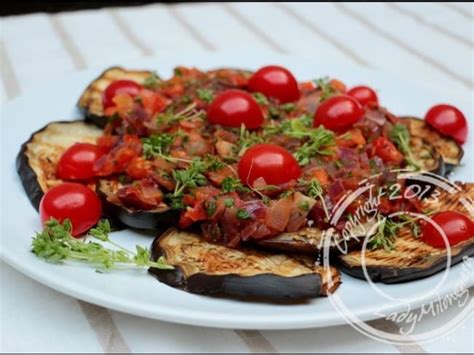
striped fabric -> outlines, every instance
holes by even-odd
[[[91,67],[101,68],[128,60],[170,52],[184,54],[241,49],[243,55],[264,52],[335,58],[339,63],[381,69],[395,74],[399,77],[422,82],[441,91],[454,93],[472,101],[474,85],[474,9],[472,3],[316,3],[293,3],[218,3],[167,5],[156,4],[139,7],[81,11],[51,15],[40,14],[0,18],[0,51],[1,69],[0,102],[4,103],[28,91],[41,89],[43,83],[79,70]],[[396,346],[378,342],[361,335],[347,325],[329,328],[294,331],[262,331],[224,330],[178,325],[131,316],[72,299],[35,282],[2,263],[0,271],[2,284],[0,302],[1,335],[0,348],[3,352],[131,352],[432,352],[474,351],[472,318],[453,333],[431,343]],[[419,327],[428,329],[444,322],[457,312],[455,306],[436,318],[424,320]],[[397,324],[379,319],[370,324],[385,331],[398,332]]]

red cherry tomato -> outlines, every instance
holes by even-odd
[[[281,103],[285,103],[297,101],[300,97],[300,93],[297,81],[291,72],[284,68],[279,66],[266,66],[261,68],[251,76],[248,83],[248,87],[251,92],[260,92],[269,97],[275,98]]]
[[[384,137],[378,137],[373,143],[373,154],[379,156],[384,162],[391,163],[399,164],[403,162],[404,158],[403,154],[397,149],[393,143]]]
[[[95,162],[106,152],[97,145],[86,143],[76,143],[65,151],[62,155],[58,163],[57,170],[57,175],[59,179],[66,180],[84,180],[89,179],[95,176],[93,169]]]
[[[238,165],[238,171],[239,177],[244,184],[252,186],[255,180],[262,177],[268,185],[279,185],[300,177],[301,173],[301,169],[296,160],[287,150],[279,146],[271,144],[258,144],[248,149],[241,158]]]
[[[246,92],[240,90],[233,89],[224,91],[217,95],[210,105],[207,112],[209,122],[212,124],[217,124],[229,127],[240,127],[243,123],[247,129],[252,129],[259,128],[263,123],[264,119],[263,114],[258,104],[252,96]]]
[[[474,223],[466,215],[453,211],[445,211],[443,212],[439,212],[432,216],[431,219],[434,224],[440,227],[447,237],[449,245],[455,245],[474,236]],[[436,248],[445,248],[446,245],[441,233],[432,223],[426,223],[423,228],[422,233],[421,240],[426,243]]]
[[[359,120],[363,117],[364,112],[360,104],[352,97],[344,95],[330,97],[321,103],[314,114],[313,126],[317,127],[321,125],[328,129],[338,132],[342,132],[349,129]]]
[[[377,95],[375,91],[369,87],[365,86],[357,86],[350,89],[346,94],[356,99],[360,104],[360,105],[364,107],[370,105],[378,105],[378,99]]]
[[[41,221],[44,223],[51,218],[54,218],[61,222],[66,219],[70,219],[73,227],[72,236],[78,236],[84,233],[96,224],[101,216],[101,202],[97,196],[92,190],[85,186],[77,183],[64,183],[54,187],[45,193],[40,203],[40,213]]]
[[[463,144],[466,140],[468,130],[467,121],[462,112],[452,105],[441,104],[432,107],[425,116],[425,120],[433,127],[442,134],[451,137],[461,144]]]
[[[104,108],[112,107],[116,104],[112,101],[116,95],[122,93],[122,94],[126,93],[133,97],[137,96],[142,88],[141,85],[131,80],[118,80],[113,82],[107,86],[103,93],[103,104]]]

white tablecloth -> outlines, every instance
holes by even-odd
[[[256,3],[229,3],[225,4],[209,4],[151,5],[139,7],[81,11],[51,15],[37,14],[0,18],[2,83],[0,87],[0,101],[4,103],[27,91],[39,89],[53,77],[90,67],[101,68],[127,60],[179,51],[185,54],[239,49],[248,54],[260,51],[320,56],[329,56],[348,64],[382,69],[412,80],[421,81],[435,88],[473,100],[474,76],[474,22],[473,5],[468,3],[317,4],[301,3],[276,4]],[[0,349],[4,352],[20,351],[27,352],[88,352],[132,351],[137,352],[357,352],[433,352],[470,352],[474,350],[472,317],[453,333],[430,343],[395,346],[375,341],[359,334],[348,325],[321,329],[290,331],[259,331],[220,330],[179,325],[145,319],[108,310],[76,300],[52,290],[24,276],[1,262]],[[432,321],[441,325],[457,310],[452,309]],[[381,320],[379,327],[390,330],[394,325]]]

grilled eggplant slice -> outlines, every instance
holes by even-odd
[[[86,120],[90,121],[100,127],[104,127],[108,120],[104,115],[104,111],[102,97],[103,92],[107,87],[108,85],[117,80],[131,80],[136,82],[142,84],[144,80],[152,74],[152,71],[127,70],[119,67],[111,67],[105,71],[88,86],[81,96],[78,102],[78,107],[84,112]]]
[[[445,171],[445,164],[443,158],[440,153],[436,150],[434,146],[423,139],[419,137],[415,137],[411,136],[410,145],[413,157],[420,166],[422,171],[433,173],[444,177]]]
[[[163,230],[170,226],[178,224],[180,212],[172,209],[165,204],[160,205],[156,208],[152,210],[134,210],[126,207],[121,204],[116,197],[118,191],[122,186],[118,181],[113,179],[109,180],[102,179],[98,182],[96,191],[102,202],[104,214],[129,227],[138,229]]]
[[[16,163],[17,171],[20,177],[24,189],[33,206],[38,210],[41,198],[46,191],[62,182],[62,181],[56,178],[56,166],[62,153],[73,144],[78,142],[89,143],[95,143],[97,137],[102,136],[102,130],[93,125],[85,123],[82,121],[61,121],[51,123],[32,134],[30,138],[22,145],[20,151],[17,156]]]
[[[422,119],[414,117],[401,117],[401,119],[408,123],[409,129],[412,137],[419,137],[435,147],[435,148],[443,158],[445,165],[445,174],[452,172],[455,167],[459,165],[464,154],[463,148],[451,138],[443,136],[430,126]]]
[[[403,228],[396,239],[393,252],[382,249],[365,251],[365,263],[368,274],[372,281],[390,284],[410,281],[427,277],[445,269],[447,257],[446,250],[432,247],[416,238],[409,228]],[[473,216],[472,204],[474,200],[474,184],[457,184],[461,190],[451,193],[443,190],[438,192],[429,199],[423,202],[423,208],[436,212],[446,210],[453,210]],[[365,279],[362,266],[362,258],[361,251],[357,250],[340,256],[341,271],[357,278]],[[465,257],[474,255],[474,235],[470,239],[451,247],[451,265],[458,263]],[[462,202],[467,202],[466,206]]]
[[[160,236],[156,238],[152,245],[152,257],[155,261],[161,256],[165,257],[168,263],[174,266],[174,270],[168,271],[152,268],[148,270],[161,281],[173,287],[179,288],[192,293],[211,295],[222,295],[240,298],[252,298],[293,301],[324,296],[335,291],[340,283],[340,275],[335,268],[325,269],[321,266],[316,265],[314,259],[308,256],[292,256],[281,254],[273,254],[261,251],[249,249],[232,249],[204,241],[200,235],[181,231],[174,229],[170,229]]]

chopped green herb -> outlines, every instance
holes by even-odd
[[[257,102],[258,104],[263,105],[269,105],[269,102],[265,95],[259,92],[255,92],[257,93],[253,93],[252,95]]]
[[[252,217],[249,212],[243,209],[239,209],[236,215],[238,219],[244,220],[252,218]]]
[[[317,85],[318,89],[319,87],[322,91],[322,93],[320,98],[320,102],[321,102],[325,100],[334,94],[336,93],[330,84],[330,81],[328,77],[318,78],[312,81]]]
[[[199,98],[201,100],[205,102],[210,103],[214,98],[214,94],[212,90],[206,89],[197,89],[197,91],[196,91]]]
[[[190,104],[192,101],[192,97],[189,95],[185,95],[181,97],[181,102],[184,104]]]
[[[316,179],[312,179],[309,183],[309,185],[307,191],[307,195],[310,197],[315,199],[318,198],[320,199],[321,203],[325,213],[326,218],[329,222],[329,213],[324,199],[322,186],[321,186],[320,182]]]
[[[294,111],[296,108],[296,104],[292,103],[285,103],[287,104],[280,105],[280,108],[284,111],[288,113]]]
[[[213,201],[208,201],[206,211],[208,216],[213,216],[217,208],[217,206],[215,202]]]
[[[155,135],[149,136],[151,137],[142,138],[143,149],[143,153],[146,158],[149,158],[166,155],[170,146],[174,139],[173,135],[166,133]]]
[[[234,206],[235,202],[234,199],[230,198],[226,198],[224,201],[225,207],[230,207]]]
[[[173,191],[173,196],[180,196],[186,188],[194,188],[198,186],[206,185],[207,181],[206,177],[202,174],[205,172],[206,168],[205,164],[200,159],[195,159],[187,169],[178,170],[174,170],[172,174],[174,179],[176,183],[174,193]]]
[[[378,249],[382,248],[388,251],[394,250],[394,246],[396,235],[400,227],[400,225],[392,220],[383,216],[379,221],[379,224],[376,233],[369,238],[368,244],[369,248],[374,249]]]
[[[244,187],[244,186],[240,179],[228,176],[224,178],[222,182],[221,187],[223,193],[236,192],[245,192],[250,191],[248,188]]]
[[[211,155],[208,155],[204,160],[204,162],[206,166],[206,170],[214,172],[222,169],[227,165],[221,161],[215,156]]]
[[[398,123],[395,124],[390,133],[390,138],[405,155],[405,159],[407,164],[418,170],[420,169],[420,165],[415,159],[412,154],[410,144],[410,133],[407,127],[404,124]]]
[[[299,202],[298,207],[301,210],[305,212],[309,210],[309,202],[307,200],[303,200]]]
[[[334,133],[322,127],[311,129],[306,128],[300,121],[292,120],[293,131],[287,135],[299,138],[308,137],[308,141],[304,143],[301,147],[297,149],[294,155],[300,165],[305,165],[309,164],[312,158],[321,155],[329,155],[333,154],[332,146],[334,146]]]
[[[197,104],[192,103],[180,111],[175,113],[171,107],[164,112],[159,113],[156,117],[157,127],[160,128],[167,125],[171,125],[181,121],[194,119],[201,118],[202,120],[202,112],[195,109]]]
[[[237,148],[238,150],[237,154],[238,156],[242,156],[245,152],[247,149],[256,144],[262,143],[264,142],[264,138],[256,133],[257,132],[252,132],[246,129],[244,125],[242,123],[240,130],[240,135]]]
[[[153,72],[143,81],[143,86],[146,88],[150,89],[154,89],[158,88],[158,86],[161,80],[157,74]]]

